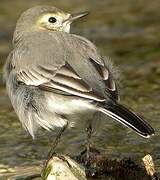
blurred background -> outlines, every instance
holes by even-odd
[[[145,154],[150,153],[154,158],[157,170],[160,171],[160,125],[159,121],[160,113],[160,4],[159,0],[99,0],[26,0],[0,0],[0,170],[5,168],[7,173],[9,167],[22,166],[27,167],[34,164],[39,165],[40,161],[45,158],[48,150],[51,144],[49,140],[54,139],[55,133],[40,132],[37,138],[33,141],[29,135],[22,129],[18,119],[9,101],[2,79],[2,68],[8,54],[12,47],[12,36],[17,19],[24,10],[31,7],[42,4],[55,6],[69,12],[77,12],[87,10],[91,11],[89,16],[82,19],[75,23],[72,28],[72,32],[84,36],[89,39],[97,45],[103,55],[110,56],[113,60],[115,65],[119,68],[121,76],[120,81],[120,85],[121,103],[132,108],[135,111],[146,119],[156,129],[156,136],[150,139],[143,139],[128,129],[123,127],[110,119],[100,129],[98,137],[94,138],[94,146],[104,151],[111,156],[116,157],[132,157],[136,159],[141,159]],[[72,147],[82,147],[84,138],[79,130],[74,129],[65,133],[59,145],[58,149],[62,151],[67,151],[74,154],[77,151]]]

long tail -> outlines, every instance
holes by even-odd
[[[123,106],[119,104],[110,102],[110,103],[105,104],[102,108],[102,106],[100,107],[100,111],[111,117],[117,121],[130,128],[140,135],[146,138],[148,138],[153,135],[155,134],[154,129],[145,121],[140,117],[138,116],[133,112],[132,112]]]

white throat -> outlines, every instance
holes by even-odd
[[[64,29],[63,27],[64,32],[70,33],[70,24],[67,23],[64,27]]]

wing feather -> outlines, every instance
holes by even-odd
[[[65,85],[74,89],[76,89],[83,92],[89,92],[93,89],[92,88],[88,86],[85,82],[80,79],[75,79],[71,77],[66,76],[58,74],[55,74],[57,75],[52,78],[53,81],[63,85]]]
[[[111,72],[107,68],[106,66],[102,64],[98,64],[97,62],[90,58],[90,60],[101,76],[103,81],[104,81],[106,88],[107,92],[108,92],[110,97],[115,100],[118,100],[119,96],[118,98],[118,92],[116,84],[114,80],[113,79]]]
[[[48,83],[46,83],[40,86],[41,89],[48,91],[53,91],[53,89],[55,89],[66,92],[73,95],[89,99],[94,100],[101,102],[105,101],[105,98],[100,96],[100,95],[93,91],[89,92],[85,92],[79,91],[70,87],[63,85],[53,81],[52,81]]]

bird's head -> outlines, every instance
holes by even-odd
[[[88,12],[84,12],[75,14],[70,14],[63,11],[55,7],[49,6],[38,6],[27,10],[23,13],[22,14],[17,22],[15,33],[20,34],[24,32],[37,31],[43,30],[52,31],[60,31],[69,33],[70,31],[70,26],[72,22],[88,14]]]

